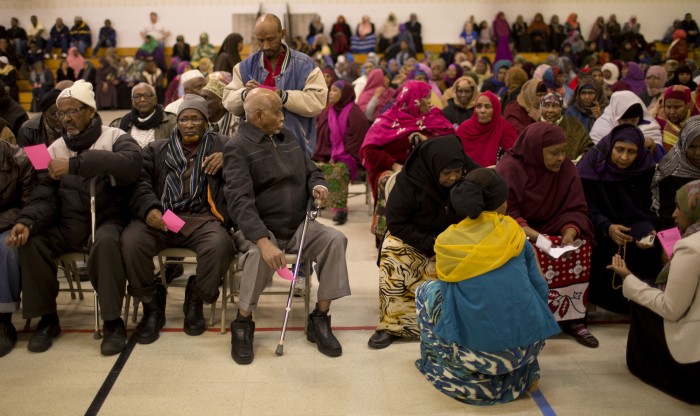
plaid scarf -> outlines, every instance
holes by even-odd
[[[183,186],[182,176],[186,169],[188,164],[179,137],[177,128],[174,128],[167,146],[167,151],[165,161],[168,171],[166,176],[165,187],[161,200],[164,209],[170,209],[173,211],[191,209],[196,209],[206,204],[206,195],[204,191],[206,184],[206,176],[203,172],[202,166],[204,159],[207,155],[211,147],[211,138],[210,129],[207,129],[199,144],[195,162],[190,180],[190,195],[189,199],[184,200],[182,196]]]

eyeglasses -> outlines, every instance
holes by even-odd
[[[65,118],[63,117],[68,116],[71,118],[75,117],[78,113],[78,112],[87,107],[86,105],[83,105],[75,109],[71,109],[64,111],[58,111],[55,113],[57,118]]]
[[[155,95],[151,93],[141,94],[136,93],[138,94],[132,94],[132,100],[135,101],[139,101],[143,98],[150,99],[155,97]]]
[[[181,125],[186,125],[189,123],[191,123],[196,126],[200,125],[205,122],[205,120],[200,118],[183,118],[177,120],[177,123]]]

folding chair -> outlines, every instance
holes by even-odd
[[[170,287],[166,281],[165,270],[165,265],[168,264],[197,265],[196,259],[197,255],[195,251],[189,249],[177,247],[169,247],[159,252],[156,257],[157,257],[160,274],[161,283],[167,288]],[[209,327],[213,326],[214,322],[216,307],[216,301],[211,304],[210,322]],[[132,319],[133,324],[137,322],[138,308],[138,302],[134,300],[134,309]],[[127,293],[127,300],[124,309],[125,323],[129,315],[129,309],[130,305],[129,296]],[[226,280],[226,276],[223,276],[224,283]],[[187,258],[192,258],[195,260],[187,260]],[[177,259],[182,258],[182,260]]]
[[[348,198],[361,195],[365,195],[365,202],[368,208],[368,215],[371,216],[373,211],[372,199],[370,186],[369,184],[366,170],[358,166],[355,180],[350,184],[353,185],[364,184],[364,192],[356,191],[348,191]]]
[[[228,303],[235,304],[235,295],[239,293],[239,289],[242,269],[239,265],[239,255],[236,255],[229,268],[228,279],[224,279],[223,283],[221,301],[221,334],[225,334],[227,326],[226,316]],[[305,318],[309,315],[310,304],[311,270],[311,260],[307,258],[303,259],[305,279],[305,286],[302,297],[304,298],[305,310]],[[262,295],[277,295],[288,296],[289,290],[285,287],[275,290],[264,290]],[[285,260],[287,264],[295,264],[296,258],[296,253],[285,254]],[[304,318],[304,332],[307,331],[308,320]]]

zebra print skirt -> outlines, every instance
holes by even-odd
[[[516,399],[526,392],[531,384],[540,378],[537,357],[544,346],[544,341],[538,341],[531,345],[493,353],[488,353],[469,349],[457,344],[449,344],[434,333],[434,325],[440,319],[443,299],[438,282],[426,282],[417,289],[415,297],[418,323],[420,327],[421,349],[421,358],[416,361],[416,367],[441,392],[459,401],[476,405],[486,405],[509,402]]]
[[[436,276],[435,263],[423,255],[410,245],[405,244],[402,240],[387,233],[382,246],[380,254],[379,285],[380,309],[380,323],[377,328],[390,334],[407,338],[418,338],[419,334],[416,316],[415,291],[423,282]]]

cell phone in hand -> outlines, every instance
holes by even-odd
[[[653,235],[649,235],[645,237],[644,237],[638,241],[642,244],[649,246],[653,245],[655,240],[655,236]]]

